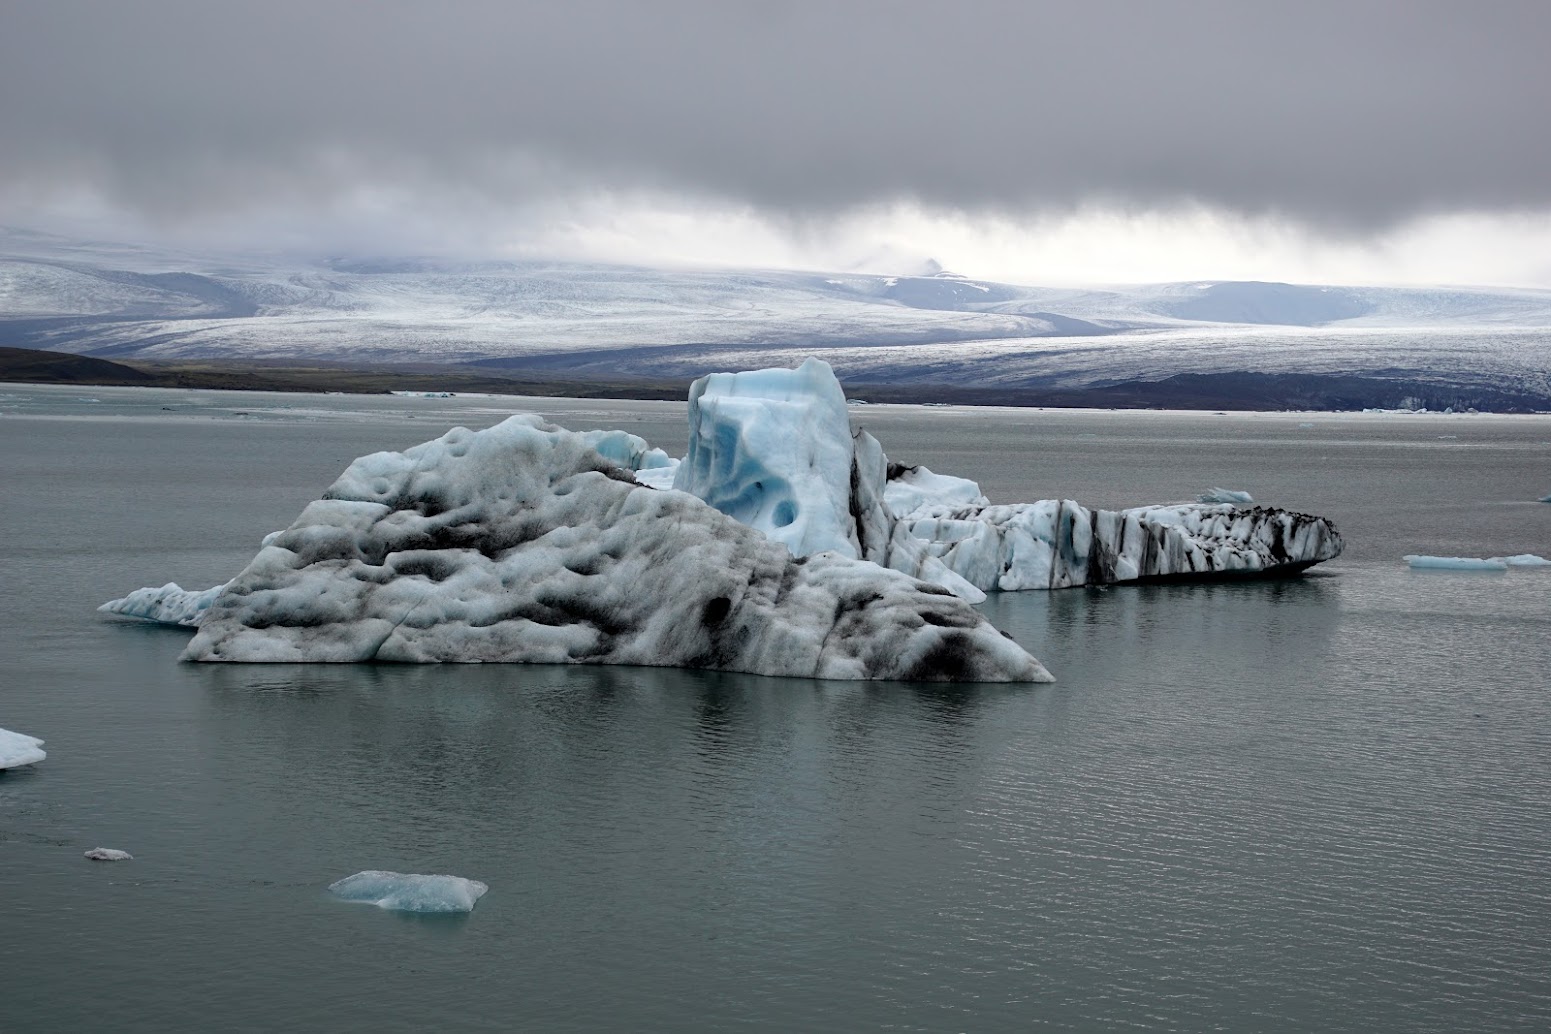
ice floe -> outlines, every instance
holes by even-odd
[[[1451,557],[1420,555],[1406,555],[1404,558],[1412,569],[1422,570],[1481,571],[1507,571],[1508,565],[1502,558],[1483,558]]]
[[[83,857],[89,860],[109,862],[128,861],[134,858],[129,852],[123,850],[99,847],[84,852]]]
[[[1200,503],[1217,504],[1237,504],[1244,505],[1253,504],[1254,500],[1249,492],[1213,487],[1208,491],[1199,495],[1198,499]]]
[[[1551,559],[1528,553],[1509,556],[1498,556],[1485,558],[1449,557],[1422,555],[1405,555],[1405,559],[1411,568],[1425,570],[1482,571],[1504,571],[1511,567],[1534,567],[1551,566]]]
[[[42,761],[46,758],[46,752],[42,750],[43,740],[24,734],[0,728],[0,770],[30,765]]]
[[[449,875],[406,874],[388,871],[369,870],[360,872],[331,884],[327,890],[343,901],[371,904],[384,909],[417,913],[468,913],[488,890],[488,886],[480,881]]]
[[[110,601],[98,607],[99,611],[161,623],[194,627],[200,624],[211,605],[223,587],[218,585],[204,590],[186,590],[173,581],[159,587],[149,587],[136,590],[124,597]]]
[[[962,600],[896,571],[827,551],[804,558],[684,492],[651,490],[598,454],[585,437],[522,415],[480,432],[459,428],[404,453],[379,453],[360,458],[217,595],[183,657],[190,660],[256,662],[547,662],[673,666],[823,678],[1000,681],[1048,681],[1045,669]]]

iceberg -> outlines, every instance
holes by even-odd
[[[711,374],[694,381],[689,396],[689,450],[675,473],[674,488],[692,495],[804,558],[827,552],[876,563],[942,587],[972,603],[983,602],[985,594],[946,568],[903,531],[885,500],[888,463],[878,442],[864,431],[851,432],[844,392],[828,364],[810,357],[794,370],[778,369]]]
[[[161,623],[192,627],[197,627],[203,620],[209,608],[223,587],[219,585],[203,590],[186,590],[173,581],[159,587],[149,587],[136,590],[124,597],[107,602],[98,607],[99,611]]]
[[[354,874],[329,885],[328,892],[345,901],[372,904],[385,909],[416,913],[468,913],[488,890],[488,885],[478,881],[450,875],[405,874],[388,871],[369,870]]]
[[[383,452],[360,458],[289,527],[270,540],[236,578],[218,589],[183,657],[188,660],[246,662],[526,662],[673,666],[817,678],[1011,682],[1050,680],[1044,667],[948,590],[831,550],[794,558],[785,546],[684,492],[653,490],[599,454],[586,438],[530,416],[516,416],[481,432],[459,428],[403,453]]]
[[[42,750],[43,740],[27,735],[0,728],[0,770],[30,765],[42,761],[46,758],[46,752]]]
[[[1502,558],[1477,558],[1430,556],[1425,555],[1406,555],[1404,558],[1412,569],[1425,570],[1476,571],[1506,571],[1509,565]]]
[[[1211,504],[1253,504],[1254,500],[1249,492],[1215,487],[1197,497],[1199,502]]]
[[[1551,560],[1534,554],[1518,554],[1511,556],[1502,556],[1483,558],[1429,556],[1425,555],[1406,555],[1404,558],[1412,569],[1470,571],[1504,571],[1511,567],[1534,567],[1551,566]]]
[[[84,852],[84,857],[89,860],[111,862],[132,860],[133,856],[129,853],[122,850],[98,847]]]

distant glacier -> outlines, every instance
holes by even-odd
[[[71,240],[12,230],[0,232],[0,344],[129,361],[337,362],[358,365],[418,364],[541,379],[690,378],[704,370],[791,366],[810,354],[826,359],[849,385],[934,385],[964,393],[963,401],[1027,401],[1037,392],[1059,403],[1063,393],[1090,393],[1088,404],[1208,405],[1218,397],[1310,408],[1405,407],[1551,408],[1551,290],[1464,287],[1351,287],[1227,281],[1082,288],[1030,287],[974,280],[941,271],[928,275],[737,270],[670,270],[566,263],[332,259],[200,255]]]

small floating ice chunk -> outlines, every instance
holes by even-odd
[[[42,748],[43,740],[27,735],[0,728],[0,770],[33,764],[46,759],[46,753]]]
[[[1418,555],[1406,555],[1404,558],[1412,569],[1425,570],[1478,571],[1505,571],[1509,564],[1501,558],[1483,558],[1449,557]]]
[[[1542,503],[1546,503],[1551,504],[1551,494],[1541,497],[1538,501]]]
[[[1551,566],[1551,560],[1534,554],[1519,554],[1511,556],[1491,559],[1501,560],[1511,567],[1530,567]]]
[[[472,911],[478,899],[489,890],[484,882],[448,875],[405,874],[388,871],[367,870],[342,879],[328,886],[329,892],[345,901],[372,904],[385,909],[418,913],[464,913]]]
[[[98,847],[84,852],[83,857],[89,860],[109,862],[125,861],[132,860],[133,856],[128,852],[122,850]]]
[[[1201,494],[1198,498],[1200,502],[1212,504],[1251,504],[1255,501],[1249,492],[1214,487],[1207,492]]]
[[[112,600],[100,606],[99,611],[155,622],[196,628],[202,623],[210,607],[225,586],[219,585],[203,590],[186,590],[173,581],[159,587],[149,587],[135,590],[123,598]],[[274,533],[263,540],[267,547],[279,533]]]

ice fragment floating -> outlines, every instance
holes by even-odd
[[[489,888],[483,882],[450,875],[405,874],[388,871],[368,870],[345,878],[330,885],[328,891],[344,901],[370,904],[389,910],[419,913],[469,913]]]
[[[46,753],[42,748],[43,740],[24,734],[0,728],[0,770],[35,764],[46,758]]]
[[[1211,504],[1251,504],[1255,501],[1248,492],[1215,487],[1197,497],[1199,502]]]
[[[133,856],[128,852],[123,850],[98,847],[84,852],[84,857],[89,860],[97,861],[112,862],[132,860]]]

